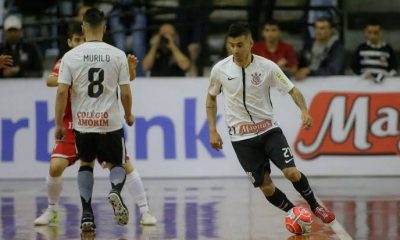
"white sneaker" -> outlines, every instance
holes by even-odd
[[[157,223],[157,219],[148,212],[144,212],[146,213],[143,213],[141,217],[140,224],[145,225],[155,225]]]
[[[60,222],[59,221],[58,212],[57,210],[53,210],[49,208],[47,208],[43,213],[43,214],[36,219],[35,218],[34,225],[47,225]]]

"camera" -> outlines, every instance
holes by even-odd
[[[164,37],[166,36],[161,36],[160,39],[160,46],[165,47],[167,46],[169,42],[168,38]]]

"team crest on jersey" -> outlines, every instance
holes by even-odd
[[[256,72],[250,75],[252,76],[251,83],[254,85],[258,85],[262,82],[261,77],[261,73],[258,73]]]

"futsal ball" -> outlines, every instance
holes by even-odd
[[[287,215],[285,217],[285,228],[292,233],[300,235],[303,234],[311,232],[311,226],[313,219],[311,214],[307,209],[300,207],[293,207],[292,209],[288,211]]]

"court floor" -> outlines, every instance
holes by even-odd
[[[284,213],[268,203],[259,191],[254,189],[246,178],[186,179],[144,179],[152,213],[160,220],[155,227],[141,227],[138,223],[138,211],[128,193],[124,192],[123,195],[131,214],[129,224],[123,228],[115,224],[112,210],[106,199],[110,186],[107,179],[96,179],[92,203],[97,227],[96,236],[80,236],[79,228],[81,208],[77,185],[74,179],[64,180],[64,187],[60,207],[60,221],[57,226],[43,227],[34,227],[32,222],[47,205],[47,200],[44,180],[0,180],[0,238],[4,240],[32,240],[87,239],[107,240],[116,239],[121,240],[144,239],[173,239],[186,240],[209,239],[240,240],[326,240],[357,239],[380,240],[400,240],[400,177],[374,178],[310,178],[309,180],[318,198],[337,215],[337,221],[330,226],[322,224],[316,217],[312,227],[312,233],[306,236],[293,236],[283,226]],[[299,205],[307,206],[289,182],[282,178],[274,178],[276,185],[284,191],[292,201]]]

